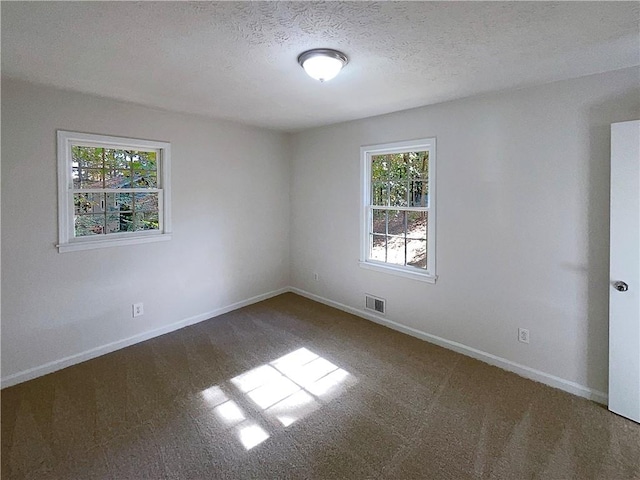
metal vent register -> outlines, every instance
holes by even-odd
[[[378,313],[384,314],[386,309],[386,301],[383,299],[369,295],[365,295],[365,305],[366,309],[374,311]]]

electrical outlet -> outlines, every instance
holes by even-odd
[[[132,315],[134,318],[140,316],[144,315],[144,307],[143,303],[137,303],[132,305]]]
[[[313,277],[315,281],[319,281],[319,274],[316,272],[314,272],[313,275]]]
[[[523,328],[519,328],[518,331],[518,341],[524,343],[529,344],[530,337],[529,330]]]

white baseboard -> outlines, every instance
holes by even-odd
[[[267,299],[291,291],[287,286],[283,288],[252,297],[214,310],[184,319],[163,327],[139,334],[85,351],[10,375],[0,380],[1,388],[12,386],[59,370],[147,340],[229,312]]]
[[[308,292],[294,287],[285,287],[246,299],[227,306],[184,319],[163,327],[104,345],[35,367],[10,375],[0,380],[1,388],[9,387],[100,356],[200,322],[287,292],[291,292],[338,309],[372,321],[390,328],[482,361],[525,377],[568,392],[607,405],[607,394],[576,383],[532,368],[474,348],[408,327],[383,317]]]
[[[408,327],[383,317],[319,296],[291,286],[290,291],[315,301],[372,321],[390,328],[462,354],[482,361],[489,364],[512,372],[524,377],[599,403],[606,405],[608,400],[607,394],[559,377],[529,367],[471,347]]]

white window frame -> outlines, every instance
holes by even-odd
[[[361,205],[360,212],[361,240],[359,265],[364,268],[413,279],[430,283],[435,283],[437,279],[436,270],[436,138],[426,138],[422,139],[366,146],[361,147]],[[425,270],[416,267],[395,265],[370,259],[369,241],[371,218],[373,209],[371,203],[371,157],[375,155],[402,153],[411,151],[429,151],[429,205],[427,209],[428,215],[427,244],[427,269]],[[412,210],[412,207],[402,207],[403,210]],[[425,208],[415,208],[415,210],[425,211]]]
[[[60,253],[75,251],[171,240],[171,171],[170,167],[171,155],[171,143],[128,138],[58,130],[57,135],[58,179],[58,215],[59,237],[57,248]],[[145,190],[159,193],[159,230],[134,232],[121,232],[85,237],[75,237],[74,230],[74,215],[72,167],[72,145],[91,146],[113,148],[134,149],[158,152],[158,188]],[[112,191],[119,192],[119,188]]]

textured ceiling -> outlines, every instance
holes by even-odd
[[[172,110],[238,121],[248,124],[289,131],[380,114],[482,93],[576,77],[640,64],[639,2],[379,2],[2,2],[2,74],[8,76]],[[336,79],[323,84],[308,78],[296,62],[298,53],[317,46],[343,50],[351,61]]]

